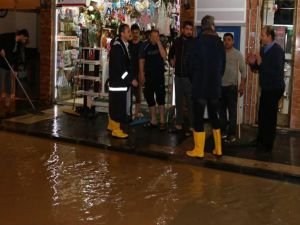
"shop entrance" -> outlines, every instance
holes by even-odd
[[[108,112],[108,91],[107,87],[108,75],[108,59],[111,40],[117,36],[117,29],[121,23],[125,23],[129,25],[138,24],[140,31],[140,41],[147,41],[146,31],[150,30],[153,28],[158,29],[162,40],[167,49],[179,32],[179,18],[180,6],[178,0],[169,0],[167,1],[159,0],[155,2],[146,0],[117,1],[95,0],[88,1],[84,0],[56,0],[55,45],[55,55],[54,97],[56,103],[64,105],[72,105],[74,110],[80,108],[85,111],[98,112]],[[171,72],[167,64],[166,69],[169,76]],[[169,82],[165,85],[169,88]]]
[[[284,78],[286,87],[285,88],[284,94],[280,101],[279,105],[278,118],[278,126],[288,127],[290,122],[290,110],[292,91],[292,76],[293,72],[292,70],[294,62],[293,57],[295,38],[294,32],[295,22],[295,13],[296,0],[265,0],[263,6],[263,14],[262,21],[263,25],[271,25],[274,27],[276,35],[276,42],[281,45],[285,52],[285,59]]]

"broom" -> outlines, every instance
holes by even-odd
[[[32,113],[34,114],[38,114],[43,115],[44,113],[36,109],[36,108],[32,102],[28,94],[22,84],[17,75],[17,72],[14,71],[11,65],[5,56],[2,56],[7,64],[13,75],[17,81],[26,97],[31,106],[33,111]]]
[[[78,112],[77,113],[75,108],[76,92],[76,88],[77,84],[76,80],[75,75],[78,75],[79,73],[78,65],[76,63],[75,68],[73,73],[74,74],[70,76],[72,77],[71,79],[73,78],[74,79],[74,83],[72,91],[73,95],[73,101],[72,108],[70,109],[64,109],[63,112],[69,115],[77,116],[81,116],[80,115]]]

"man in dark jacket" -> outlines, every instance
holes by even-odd
[[[9,67],[7,63],[4,58],[5,57],[12,66],[16,69],[16,68],[20,62],[21,57],[22,59],[22,54],[21,50],[22,50],[24,45],[28,42],[29,37],[29,33],[25,28],[14,33],[8,33],[0,34],[0,89],[1,97],[6,99],[6,106],[9,106],[10,100],[15,93],[11,93],[11,72]]]
[[[205,135],[204,128],[204,116],[205,108],[207,105],[208,114],[212,124],[213,130],[213,134],[215,145],[213,152],[214,155],[218,156],[222,156],[221,138],[220,123],[218,114],[219,100],[221,96],[221,84],[223,73],[224,75],[226,60],[226,55],[223,44],[221,40],[215,31],[214,17],[207,15],[201,20],[201,29],[202,31],[193,48],[191,67],[192,77],[191,75],[192,83],[192,93],[194,108],[194,133],[193,131],[195,146],[192,151],[187,151],[187,155],[191,157],[196,157],[203,158],[204,156]]]
[[[109,60],[109,120],[108,129],[112,131],[112,136],[119,138],[127,138],[128,134],[124,133],[120,127],[120,124],[127,121],[127,93],[131,85],[136,86],[138,85],[136,80],[133,80],[132,76],[130,72],[130,57],[128,49],[129,41],[131,36],[130,27],[126,24],[121,24],[119,28],[119,35],[111,44],[111,48]]]
[[[248,62],[253,70],[258,70],[259,74],[259,81],[261,89],[258,117],[258,133],[256,143],[255,143],[260,150],[267,151],[271,151],[273,147],[274,139],[275,141],[277,119],[278,103],[284,92],[285,87],[284,78],[284,71],[285,55],[283,49],[275,41],[275,34],[274,29],[270,26],[265,26],[261,32],[261,41],[262,47],[259,54],[253,55],[248,56]]]
[[[193,118],[192,103],[192,87],[191,82],[189,78],[188,70],[189,56],[192,50],[193,38],[193,23],[189,21],[185,21],[183,25],[182,34],[179,38],[176,39],[169,52],[169,60],[171,65],[175,67],[175,91],[176,113],[176,122],[175,127],[170,132],[176,132],[181,131],[183,128],[184,102],[188,108],[189,118],[189,123],[187,127],[190,128],[192,127]]]
[[[131,27],[131,29],[132,39],[129,45],[129,50],[131,58],[131,69],[133,78],[137,80],[138,82],[139,70],[139,56],[143,43],[140,39],[140,29],[138,25],[134,23]],[[141,111],[141,99],[142,89],[140,85],[138,87],[134,88],[133,89],[133,94],[135,97],[135,107],[134,118],[138,118],[142,116]]]

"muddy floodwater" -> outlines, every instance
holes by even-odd
[[[209,169],[130,155],[77,145],[4,132],[0,132],[0,225],[7,225],[107,225],[192,225],[201,224],[208,225],[212,224],[221,225],[300,225],[300,185]]]

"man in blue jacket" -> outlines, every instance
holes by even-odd
[[[283,94],[285,88],[284,77],[284,71],[285,55],[283,50],[280,45],[275,42],[275,34],[274,29],[270,26],[265,26],[261,32],[261,41],[262,47],[259,54],[253,55],[248,56],[248,62],[253,70],[258,70],[259,74],[259,81],[261,89],[259,108],[258,117],[258,131],[257,138],[255,142],[259,150],[267,151],[271,151],[273,147],[274,140],[275,140],[277,120],[278,103]]]
[[[205,135],[204,126],[204,117],[205,107],[207,106],[209,116],[213,129],[213,134],[215,145],[213,152],[214,155],[218,156],[222,156],[221,135],[220,124],[218,112],[219,110],[219,103],[221,95],[221,87],[222,77],[225,71],[226,57],[225,49],[221,40],[217,33],[215,31],[214,17],[207,15],[201,20],[201,29],[202,31],[199,37],[195,42],[191,58],[191,64],[192,94],[194,110],[194,131],[193,133],[195,145],[194,149],[185,153],[191,157],[196,157],[203,158],[204,156]]]

